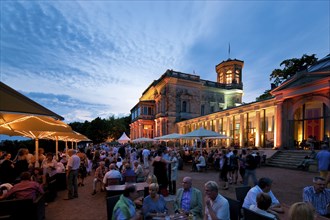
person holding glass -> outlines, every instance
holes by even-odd
[[[165,216],[167,212],[166,203],[164,198],[162,195],[158,194],[159,186],[157,183],[151,183],[149,186],[149,194],[145,199],[144,197],[142,210],[143,210],[144,219],[151,219],[154,217],[159,216]]]

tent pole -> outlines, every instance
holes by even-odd
[[[39,165],[39,159],[38,161],[39,157],[38,159],[39,153],[39,142],[37,137],[35,140],[35,157],[36,161],[35,164],[36,162],[35,166],[38,167],[39,167],[40,163]]]
[[[56,136],[56,159],[58,162],[58,136]]]

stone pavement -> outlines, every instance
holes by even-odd
[[[67,195],[67,191],[60,191],[55,201],[49,204],[46,208],[46,220],[69,220],[73,219],[86,220],[106,220],[107,218],[105,196],[105,192],[97,192],[97,194],[93,196],[91,195],[92,191],[92,176],[88,176],[85,182],[85,187],[79,187],[79,198],[71,200],[63,200]],[[262,167],[257,169],[257,177],[268,177],[274,180],[272,190],[281,203],[285,203],[289,205],[295,202],[302,200],[302,188],[312,184],[312,178],[318,173],[312,173],[304,171],[292,170],[270,167]],[[218,182],[219,176],[219,171],[209,170],[205,173],[190,172],[190,167],[186,164],[183,170],[178,172],[179,176],[177,183],[177,188],[181,188],[181,181],[184,176],[191,176],[193,180],[193,186],[198,188],[202,191],[204,197],[204,184],[209,180],[213,180]],[[236,198],[234,189],[236,185],[230,185],[229,190],[220,190],[220,193],[231,198]],[[174,199],[170,197],[166,200]],[[169,208],[173,207],[170,203]]]

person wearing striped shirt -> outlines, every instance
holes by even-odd
[[[303,189],[303,201],[309,203],[314,207],[316,212],[320,215],[329,217],[330,215],[327,210],[330,203],[330,189],[326,189],[326,182],[324,178],[322,177],[314,177],[313,180],[313,184],[312,186],[308,186]]]

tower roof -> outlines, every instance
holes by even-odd
[[[216,67],[224,65],[228,64],[226,65],[231,65],[235,63],[240,63],[243,67],[244,61],[236,59],[229,59],[231,58],[228,59],[224,61],[223,61],[217,65],[216,66]]]

